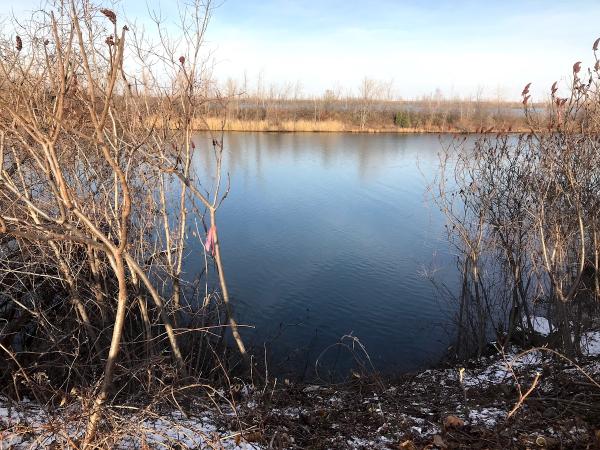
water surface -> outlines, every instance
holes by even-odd
[[[443,217],[427,196],[427,186],[438,168],[439,135],[231,133],[225,136],[225,170],[231,174],[231,190],[219,212],[219,229],[222,250],[236,316],[240,322],[255,326],[244,331],[245,339],[262,355],[266,349],[273,372],[313,375],[315,361],[322,352],[345,335],[355,335],[367,350],[376,368],[387,372],[412,370],[435,363],[448,346],[449,306],[425,274],[434,272],[439,281],[452,282],[454,265],[446,242]],[[346,371],[351,361],[350,354],[337,348],[326,351],[320,361]],[[201,178],[213,169],[207,151],[197,151],[194,163]],[[193,254],[186,269],[190,272],[202,265]],[[207,135],[198,135],[198,148],[206,148]]]

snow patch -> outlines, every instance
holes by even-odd
[[[346,441],[346,443],[350,446],[347,448],[354,449],[370,449],[374,448],[375,444],[375,442],[370,440],[363,439],[358,437],[351,437],[351,438]]]
[[[245,442],[236,437],[238,433],[219,430],[213,421],[207,416],[200,418],[186,418],[181,412],[176,411],[151,419],[133,414],[127,418],[127,422],[119,427],[115,449],[138,449],[145,445],[151,448],[170,448],[177,443],[181,449],[213,447],[216,442],[226,450],[259,450],[264,448],[256,444]],[[64,408],[52,416],[41,408],[32,403],[20,402],[17,409],[5,399],[0,399],[0,448],[21,449],[45,449],[54,444],[61,448],[68,446],[68,441],[83,438],[86,423],[82,414],[73,407]]]
[[[468,419],[471,424],[476,425],[484,426],[489,428],[493,427],[500,421],[506,418],[507,414],[505,410],[500,409],[492,407],[487,408],[483,408],[479,410],[471,410],[469,413]]]
[[[505,357],[487,366],[482,370],[477,370],[473,372],[465,370],[463,374],[462,384],[466,387],[474,387],[482,385],[499,384],[503,383],[513,377],[513,372],[517,372],[525,370],[532,371],[536,371],[540,369],[543,361],[541,352],[537,351],[532,351],[524,354],[519,354],[513,353],[505,355]],[[455,373],[455,377],[460,375]]]
[[[600,356],[600,331],[596,331],[594,332],[588,332],[583,334],[582,341],[582,348],[584,353],[588,356]]]
[[[539,316],[532,316],[532,324],[535,332],[539,333],[543,336],[548,336],[551,331],[550,323],[546,318]]]

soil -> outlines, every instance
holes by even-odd
[[[211,395],[189,397],[179,412],[167,396],[151,408],[146,405],[113,405],[105,413],[108,423],[117,424],[108,429],[101,448],[151,449],[155,448],[200,449],[394,449],[398,450],[451,449],[600,449],[600,355],[580,359],[577,366],[545,348],[521,353],[513,351],[475,360],[460,366],[449,366],[385,379],[375,375],[353,373],[349,382],[331,385],[301,384],[279,379],[269,379],[257,386],[237,380],[227,389],[212,391]],[[79,442],[85,430],[85,416],[79,403],[68,404],[49,412],[32,402],[22,401],[16,404],[0,397],[0,448],[77,448],[69,444]]]
[[[581,360],[579,368],[544,352],[532,352],[519,357],[498,355],[474,361],[464,367],[429,370],[419,374],[384,380],[377,377],[356,377],[353,381],[339,385],[292,385],[258,392],[243,388],[238,413],[245,428],[253,430],[245,439],[273,449],[441,449],[581,449],[600,448],[600,385],[595,385],[600,379],[600,359],[596,357]],[[510,418],[509,414],[537,377],[536,386]]]

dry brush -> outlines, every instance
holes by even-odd
[[[43,404],[57,404],[72,396],[80,398],[88,420],[84,445],[91,445],[97,435],[105,404],[122,396],[149,397],[163,390],[165,383],[180,386],[188,380],[208,379],[225,370],[226,329],[231,331],[241,356],[247,356],[230,306],[217,229],[217,211],[228,192],[228,179],[222,172],[223,144],[222,135],[194,137],[194,127],[204,112],[207,59],[204,50],[204,36],[212,9],[211,2],[196,1],[181,11],[180,36],[173,38],[159,17],[154,17],[154,29],[146,33],[122,22],[114,11],[97,6],[86,0],[57,0],[9,30],[5,27],[0,46],[0,363],[9,369],[0,372],[1,389],[11,397],[34,396]],[[193,238],[205,242],[205,264],[199,284],[192,285],[184,272],[184,259]],[[194,170],[194,153],[209,152],[217,167],[211,180],[198,180]]]

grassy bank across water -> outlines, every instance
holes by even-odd
[[[372,124],[363,128],[338,120],[319,120],[315,121],[303,120],[272,121],[268,120],[242,120],[238,119],[226,120],[216,117],[209,117],[196,123],[194,127],[198,130],[203,130],[241,132],[319,132],[372,133],[399,133],[403,134],[420,133],[452,133],[456,134],[469,133],[527,132],[531,130],[523,127],[514,128],[510,127],[490,127],[486,128],[473,126],[467,127],[430,126],[408,127],[402,127],[384,124],[378,126]]]

